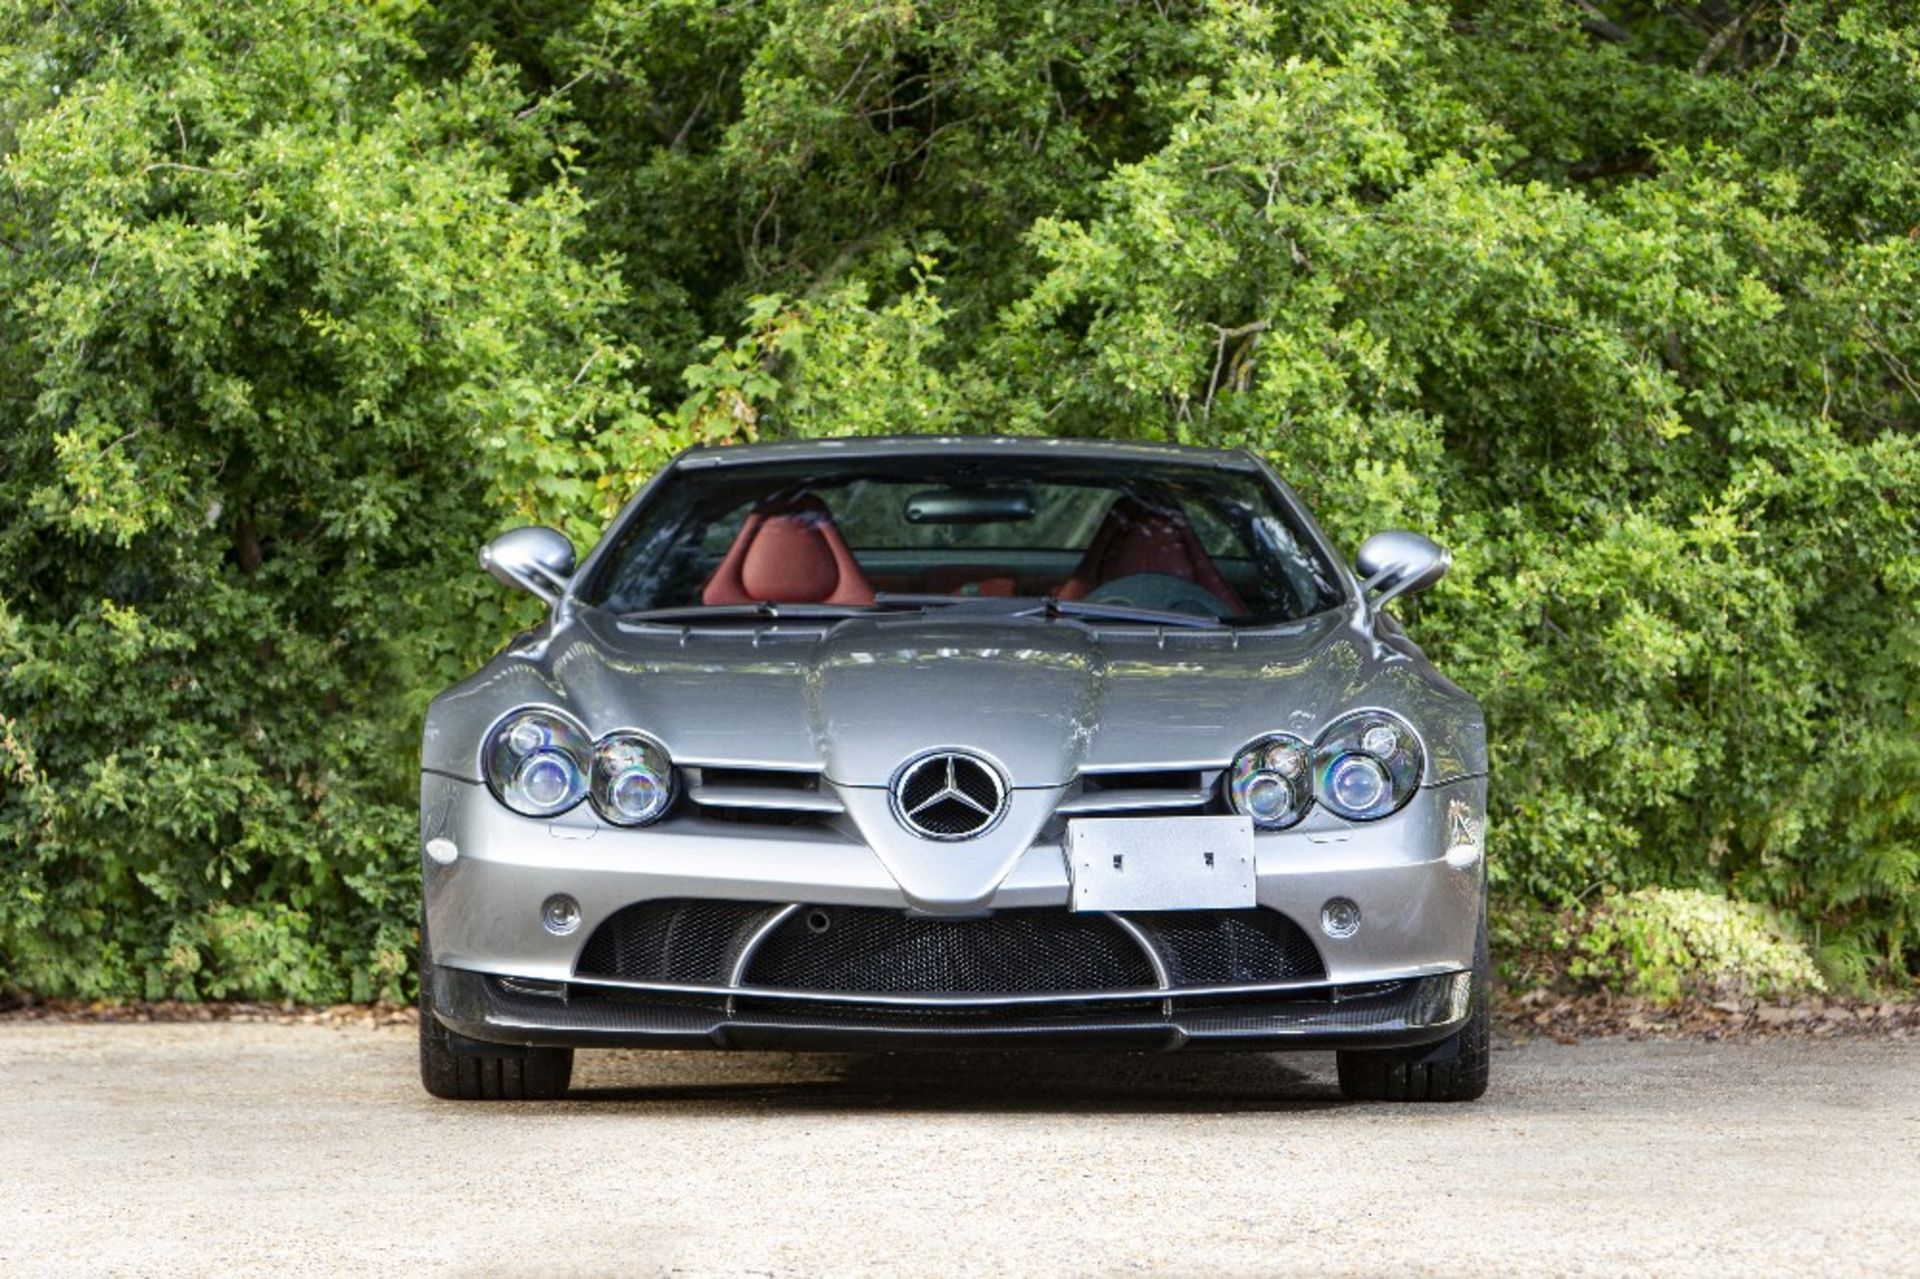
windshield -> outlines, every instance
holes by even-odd
[[[583,602],[622,614],[701,607],[736,609],[757,604],[872,606],[890,596],[1050,598],[1246,623],[1286,621],[1329,608],[1341,599],[1336,575],[1261,475],[1207,465],[1135,460],[922,456],[749,463],[680,469],[625,525],[581,594]]]

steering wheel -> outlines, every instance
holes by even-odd
[[[1154,572],[1144,572],[1127,575],[1104,583],[1084,596],[1087,602],[1116,605],[1220,619],[1229,608],[1224,601],[1196,583],[1174,574]]]

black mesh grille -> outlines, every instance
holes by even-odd
[[[1141,948],[1110,917],[1051,909],[1006,910],[978,918],[939,919],[876,908],[804,906],[766,937],[750,961],[743,984],[780,989],[903,994],[927,993],[1010,994],[1151,988],[1158,984]],[[744,944],[782,906],[718,900],[669,899],[639,903],[611,916],[590,936],[575,967],[578,977],[725,985]],[[1127,917],[1146,934],[1176,987],[1322,979],[1325,971],[1314,943],[1287,917],[1271,911],[1257,910],[1138,913]]]
[[[706,767],[699,770],[700,782],[707,786],[736,786],[769,787],[811,794],[819,790],[819,773],[785,769],[735,768]]]
[[[1205,774],[1198,770],[1147,770],[1143,771],[1086,774],[1081,777],[1082,790],[1087,793],[1095,793],[1103,791],[1156,790],[1193,791],[1204,787]]]
[[[740,948],[754,929],[782,907],[758,903],[684,899],[668,899],[641,903],[614,914],[597,929],[582,950],[576,968],[577,974],[637,981],[661,981],[724,985]]]
[[[1154,987],[1154,974],[1141,949],[1109,918],[1051,910],[1010,910],[975,919],[932,919],[876,908],[806,907],[768,936],[748,964],[748,985],[843,992],[1007,994]]]
[[[1315,945],[1295,923],[1277,912],[1256,909],[1236,911],[1159,912],[1128,915],[1129,919],[1141,927],[1160,953],[1175,986],[1323,979],[1324,967]]]

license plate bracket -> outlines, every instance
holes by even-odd
[[[1093,818],[1068,820],[1065,849],[1070,885],[1069,909],[1078,912],[1243,909],[1256,905],[1255,857],[1252,824],[1246,816],[1237,815],[1134,818]]]

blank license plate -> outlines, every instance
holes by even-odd
[[[1070,881],[1070,908],[1075,911],[1133,911],[1248,908],[1256,905],[1254,842],[1250,819],[1244,816],[1077,819],[1068,821],[1066,847]]]

